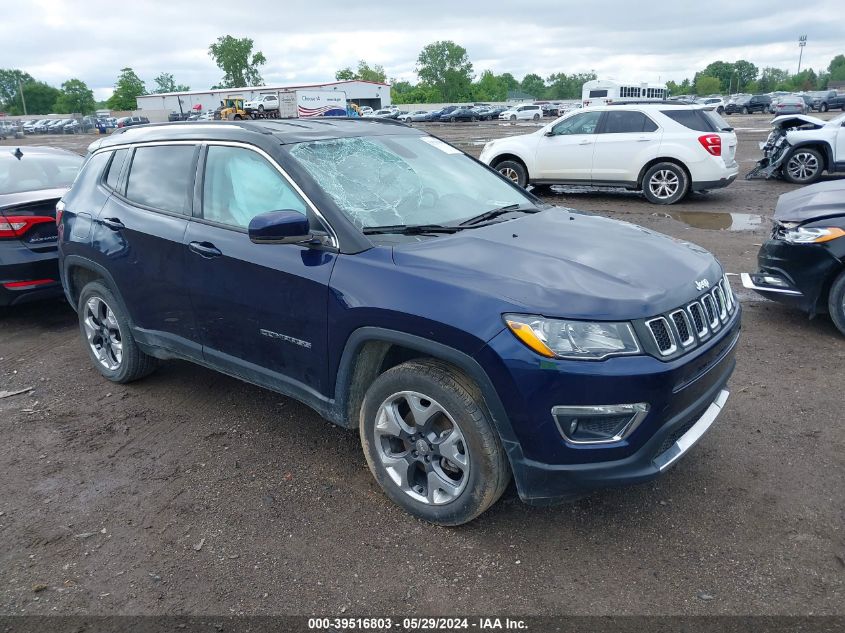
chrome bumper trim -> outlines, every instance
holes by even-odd
[[[667,450],[653,460],[654,465],[662,472],[682,456],[695,445],[718,417],[728,398],[729,394],[728,390],[722,390],[713,402],[695,424]]]
[[[754,283],[749,273],[740,273],[742,284],[745,288],[751,289],[756,291],[799,296],[803,295],[800,291],[788,289],[772,287],[770,286],[760,286]]]

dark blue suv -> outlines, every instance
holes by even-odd
[[[302,119],[254,122],[176,123],[129,128],[94,143],[79,178],[60,204],[58,222],[61,276],[68,301],[76,308],[85,347],[98,370],[111,381],[128,382],[150,373],[161,359],[186,359],[300,400],[336,424],[358,430],[367,463],[387,495],[411,513],[438,524],[455,525],[475,518],[497,500],[513,477],[522,500],[540,504],[576,498],[595,488],[646,481],[668,469],[707,431],[725,403],[740,326],[740,310],[719,263],[703,249],[627,223],[546,205],[454,147],[413,128],[384,120]]]

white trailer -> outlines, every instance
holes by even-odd
[[[603,105],[615,102],[638,101],[663,101],[668,95],[665,84],[625,82],[620,82],[609,80],[591,80],[583,84],[582,91],[582,105],[586,107],[592,105]]]
[[[244,103],[244,112],[253,118],[297,118],[339,116],[347,116],[346,96],[345,92],[334,90],[284,90],[280,91],[262,91],[252,99]]]

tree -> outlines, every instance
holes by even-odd
[[[435,88],[439,93],[444,101],[456,101],[469,98],[471,90],[471,84],[473,69],[466,50],[459,45],[451,41],[438,41],[425,46],[418,57],[416,71],[423,85]]]
[[[789,79],[789,72],[782,69],[771,67],[767,67],[763,69],[757,82],[757,89],[761,92],[770,92],[777,89],[781,85],[787,83]]]
[[[845,80],[845,55],[840,54],[832,59],[828,67],[829,81],[841,81]]]
[[[521,83],[521,88],[523,92],[527,93],[536,99],[541,99],[545,96],[546,88],[545,82],[543,80],[539,75],[531,73],[524,77]]]
[[[549,76],[547,80],[548,87],[547,92],[547,97],[557,99],[577,99],[581,98],[583,83],[598,78],[594,72],[587,73],[576,73],[569,75],[562,73],[555,73]]]
[[[61,84],[61,92],[54,106],[55,111],[59,113],[72,113],[87,114],[93,112],[96,106],[93,93],[84,82],[78,79],[71,79]]]
[[[4,109],[11,109],[15,102],[20,103],[20,91],[19,84],[25,84],[29,82],[33,82],[34,78],[26,72],[16,69],[0,69],[0,106]]]
[[[715,77],[704,75],[699,75],[695,84],[695,90],[697,95],[705,96],[711,94],[717,94],[720,92],[721,88],[720,80]]]
[[[26,108],[27,114],[47,114],[54,111],[54,105],[61,94],[61,91],[43,82],[37,81],[32,81],[23,84],[23,92],[26,104]],[[5,108],[11,115],[19,115],[24,114],[22,104],[19,98]]]
[[[733,63],[734,69],[733,83],[731,81],[731,90],[738,92],[750,82],[756,80],[759,71],[757,66],[752,63],[745,60],[739,60]]]
[[[113,94],[107,101],[108,107],[113,110],[124,111],[128,111],[136,109],[137,105],[136,97],[146,94],[145,84],[130,67],[121,68],[121,73],[117,80]]]
[[[480,76],[478,81],[472,85],[472,98],[476,101],[506,101],[508,89],[506,83],[499,77],[489,70],[484,70]]]
[[[185,92],[190,90],[189,86],[181,84],[176,84],[172,73],[162,73],[153,79],[156,84],[156,88],[153,92],[154,94],[158,94],[174,92]]]
[[[265,85],[259,71],[259,66],[266,64],[266,59],[261,51],[253,52],[254,41],[250,38],[235,38],[229,35],[218,37],[217,42],[210,44],[209,53],[216,64],[224,73],[224,77],[215,88],[230,88]]]
[[[338,70],[335,74],[336,81],[342,81],[357,80],[384,83],[386,82],[386,74],[384,68],[380,65],[376,64],[371,67],[365,60],[359,60],[357,72],[348,67]]]

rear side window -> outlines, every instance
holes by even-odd
[[[600,98],[607,97],[608,95],[608,90],[604,89],[606,90],[591,90],[589,93],[589,97],[592,98]]]
[[[194,156],[197,148],[190,145],[169,145],[141,147],[135,149],[127,182],[126,198],[138,204],[160,210],[189,215],[191,211],[191,200],[195,167]]]
[[[647,117],[643,113],[635,111],[620,111],[615,110],[607,112],[603,133],[631,133],[652,132],[656,130],[657,126]]]
[[[704,132],[715,132],[719,131],[715,124],[705,115],[703,111],[694,109],[688,110],[671,110],[661,111],[664,115],[689,129]]]
[[[129,149],[122,149],[116,151],[108,169],[105,182],[108,187],[115,190],[117,189],[119,179],[125,160],[129,153]]]

